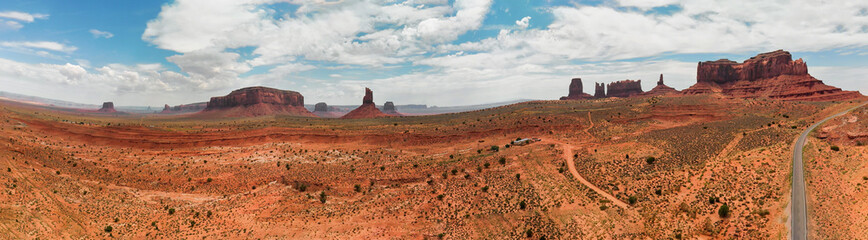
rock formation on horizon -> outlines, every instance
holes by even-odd
[[[314,108],[314,112],[329,112],[328,105],[324,102],[320,102],[316,104],[315,104]]]
[[[172,107],[167,104],[165,104],[163,109],[160,113],[164,114],[185,113],[191,113],[198,112],[204,110],[207,106],[208,102],[198,102],[200,103],[196,103],[177,105],[173,107]]]
[[[606,97],[605,86],[603,83],[596,83],[595,81],[595,92],[593,97],[596,98],[604,98]]]
[[[397,109],[392,101],[388,101],[384,103],[382,111],[387,114],[395,116],[401,116],[401,115],[397,110]]]
[[[609,90],[606,94],[607,97],[619,97],[624,98],[639,95],[643,93],[641,89],[641,80],[622,80],[607,84],[606,87]]]
[[[384,113],[377,108],[373,101],[373,93],[369,88],[365,88],[365,95],[363,98],[363,104],[359,107],[351,111],[345,115],[340,118],[350,119],[369,118],[386,117],[391,115]]]
[[[594,97],[589,94],[587,94],[583,92],[583,84],[581,78],[573,78],[569,86],[569,91],[568,96],[561,97],[560,100],[568,100],[589,99]]]
[[[816,101],[839,100],[845,100],[863,96],[856,91],[843,91],[839,88],[827,85],[808,74],[807,65],[802,59],[793,61],[790,52],[780,50],[771,52],[762,53],[741,63],[724,59],[713,61],[699,62],[697,69],[697,83],[681,92],[687,94],[719,93],[734,97],[765,97],[774,99]]]
[[[304,108],[304,99],[302,95],[297,92],[264,87],[248,87],[233,91],[228,95],[220,97],[212,97],[205,108],[201,113],[219,113],[226,116],[241,117],[247,117],[278,114],[313,117],[316,116]]]
[[[663,74],[660,74],[660,76],[656,86],[649,91],[642,94],[640,95],[647,96],[652,96],[670,94],[675,94],[679,93],[679,91],[671,87],[665,85],[663,81]]]
[[[104,102],[102,106],[99,110],[97,110],[98,112],[109,113],[113,113],[117,112],[114,108],[113,102]]]

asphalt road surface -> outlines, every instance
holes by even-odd
[[[791,224],[791,239],[798,240],[807,239],[807,209],[805,191],[805,184],[803,163],[802,156],[803,149],[806,139],[810,132],[814,130],[818,126],[830,119],[843,115],[852,110],[867,105],[868,101],[860,105],[826,118],[812,125],[801,134],[796,142],[793,153],[793,172],[792,181],[791,212],[790,216]]]

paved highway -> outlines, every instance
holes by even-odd
[[[791,230],[791,239],[798,240],[807,239],[807,209],[805,191],[805,184],[803,163],[802,156],[803,149],[806,139],[810,132],[814,130],[818,126],[830,119],[843,115],[852,110],[867,105],[868,101],[860,105],[826,118],[812,125],[801,134],[795,144],[793,154],[793,173],[792,180],[791,211],[790,217],[791,223],[790,232]]]

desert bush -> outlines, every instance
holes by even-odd
[[[726,203],[719,208],[718,213],[721,218],[726,218],[730,216],[730,209],[728,205]]]
[[[836,151],[840,151],[840,148],[837,146],[834,145],[830,147],[831,150]]]
[[[647,164],[653,164],[656,160],[656,158],[654,157],[648,156],[650,157],[646,157],[646,159],[645,159]]]
[[[628,198],[628,202],[630,205],[634,205],[637,201],[638,200],[636,196],[631,196]]]
[[[112,232],[113,228],[112,226],[106,226],[104,229],[104,231],[108,233]]]
[[[506,163],[506,159],[505,157],[501,157],[499,160],[499,163],[503,165]]]
[[[175,209],[173,208],[169,208],[168,210],[168,214],[171,215],[175,213]]]
[[[326,199],[327,195],[326,195],[325,191],[322,191],[319,196],[319,199],[321,203],[326,203]]]

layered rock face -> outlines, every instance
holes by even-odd
[[[97,110],[98,112],[111,113],[115,113],[116,111],[114,108],[113,102],[104,102],[102,106],[99,110]]]
[[[608,93],[607,91],[606,96],[609,97],[620,97],[624,98],[628,97],[642,94],[643,92],[641,89],[641,80],[623,80],[607,84]]]
[[[605,86],[603,83],[595,83],[595,89],[594,98],[604,98],[606,97]]]
[[[299,116],[315,116],[304,108],[304,98],[300,93],[296,92],[264,87],[249,87],[236,90],[225,96],[221,97],[212,97],[203,112],[223,111],[227,116],[257,116],[277,114],[283,114]]]
[[[350,119],[369,118],[386,117],[390,115],[384,113],[378,109],[375,105],[373,101],[373,93],[369,88],[365,88],[365,95],[363,98],[363,104],[359,107],[350,112],[340,118]]]
[[[736,97],[767,97],[772,99],[818,101],[835,100],[845,100],[863,96],[857,92],[849,91],[843,91],[839,88],[826,85],[821,81],[811,76],[808,72],[806,63],[801,59],[793,61],[790,53],[782,50],[760,54],[741,63],[724,59],[715,61],[699,62],[697,69],[697,83],[681,92],[688,94],[721,93],[725,95]]]
[[[207,106],[208,102],[201,102],[199,103],[186,104],[178,105],[172,107],[167,104],[166,104],[161,112],[162,113],[170,114],[175,113],[189,113],[198,112],[204,110]]]
[[[647,96],[652,96],[670,94],[675,94],[679,93],[679,91],[675,89],[665,85],[663,81],[663,75],[661,74],[656,86],[652,89],[649,91],[642,94],[642,95]]]
[[[560,100],[568,100],[587,99],[592,98],[592,96],[583,92],[583,84],[581,78],[573,78],[569,86],[569,91],[568,96],[561,97]]]

